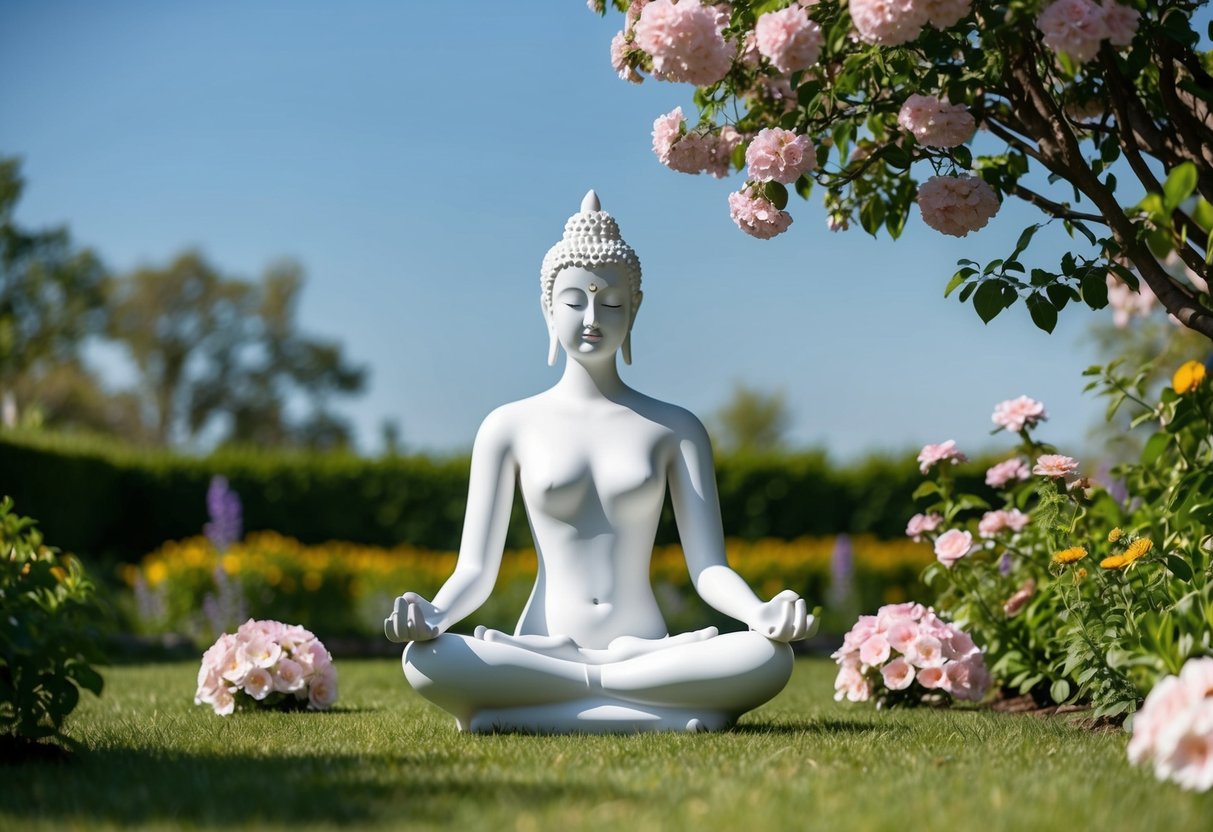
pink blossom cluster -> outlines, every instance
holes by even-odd
[[[956,562],[974,552],[973,537],[970,532],[957,529],[951,529],[940,535],[935,541],[934,550],[937,560],[948,569],[952,568]]]
[[[763,128],[747,147],[745,157],[748,167],[748,180],[760,182],[773,181],[785,184],[793,183],[803,174],[813,169],[816,164],[815,148],[809,138],[781,128]]]
[[[996,488],[1001,488],[1013,481],[1023,481],[1028,479],[1030,475],[1030,470],[1025,462],[1017,456],[999,463],[989,468],[986,473],[985,480],[986,484]]]
[[[850,0],[849,6],[852,20],[861,39],[867,42],[888,46],[904,44],[917,38],[923,27],[929,24],[940,30],[953,26],[966,16],[971,8],[971,0]]]
[[[1056,454],[1042,454],[1037,460],[1033,468],[1033,474],[1050,478],[1062,478],[1076,472],[1080,462],[1068,456]]]
[[[951,236],[962,237],[985,226],[999,210],[999,201],[993,189],[982,179],[968,175],[956,176],[933,176],[920,187],[917,198],[924,222],[930,227],[940,232]]]
[[[972,137],[976,127],[974,118],[965,105],[948,103],[934,96],[913,94],[907,98],[899,112],[898,123],[914,135],[920,145],[935,147],[954,147],[962,144]]]
[[[856,702],[874,698],[885,705],[893,698],[915,702],[944,693],[958,700],[980,701],[991,681],[981,652],[970,636],[958,627],[937,617],[933,610],[914,602],[882,606],[876,615],[862,615],[844,638],[843,646],[832,655],[840,668],[835,681],[835,699]]]
[[[248,619],[234,634],[223,634],[203,655],[197,681],[195,704],[208,704],[219,715],[231,715],[239,700],[256,702],[265,705],[303,705],[312,710],[328,709],[337,698],[337,677],[330,653],[313,633],[302,627],[269,620]]]
[[[983,538],[992,538],[1007,529],[1014,533],[1019,533],[1026,527],[1030,520],[1030,516],[1017,509],[1013,508],[1009,510],[997,510],[986,512],[978,523],[978,535]]]
[[[714,134],[689,133],[685,131],[685,119],[680,106],[656,119],[653,126],[653,150],[661,163],[676,171],[692,174],[698,174],[706,171],[718,179],[728,176],[732,151],[742,142],[742,136],[731,126],[726,125]]]
[[[928,444],[922,448],[917,458],[921,473],[926,474],[929,469],[938,463],[949,462],[954,465],[968,460],[966,456],[956,448],[956,440],[949,440],[938,444]]]
[[[722,79],[730,69],[734,51],[723,37],[723,30],[728,22],[728,15],[712,5],[704,5],[698,0],[654,0],[643,7],[633,29],[635,45],[651,56],[655,77],[664,80],[690,83],[700,86],[713,84]]]
[[[817,63],[820,55],[822,36],[820,27],[810,19],[805,11],[797,6],[790,6],[781,10],[766,13],[760,16],[754,29],[756,49],[764,56],[782,73],[789,73],[807,68]]]
[[[1158,298],[1144,281],[1139,281],[1139,290],[1135,291],[1109,271],[1106,279],[1108,288],[1108,302],[1113,311],[1113,323],[1119,329],[1125,329],[1132,317],[1148,317],[1159,304]]]
[[[916,542],[921,542],[926,534],[935,530],[943,521],[943,517],[935,513],[924,514],[920,513],[915,515],[907,522],[906,535]]]
[[[625,32],[620,30],[612,39],[610,46],[610,57],[612,66],[620,78],[631,83],[643,83],[643,78],[635,69],[629,58],[634,49]]]
[[[1134,718],[1131,737],[1127,751],[1130,763],[1141,765],[1152,763],[1157,780],[1170,780],[1190,791],[1206,791],[1213,787],[1213,657],[1188,659],[1178,675],[1164,677],[1152,689]]]
[[[1037,20],[1037,27],[1043,34],[1045,44],[1055,51],[1067,54],[1074,61],[1085,63],[1095,57],[1102,41],[1106,40],[1114,46],[1129,46],[1136,34],[1141,13],[1130,6],[1111,0],[1056,0],[1043,9]]]
[[[1024,395],[1001,402],[996,405],[991,418],[994,423],[1012,433],[1018,433],[1047,420],[1047,414],[1042,403]]]
[[[753,187],[748,187],[728,195],[728,200],[731,217],[741,230],[754,237],[761,239],[769,239],[785,231],[792,222],[792,216],[785,211],[779,209],[765,198],[757,193]]]

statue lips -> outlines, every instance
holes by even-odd
[[[582,340],[589,343],[597,343],[602,340],[602,335],[600,330],[596,329],[586,329],[582,335]]]

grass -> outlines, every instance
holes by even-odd
[[[779,829],[950,830],[1208,829],[1213,813],[1213,794],[1193,796],[1127,765],[1123,733],[1091,734],[1064,721],[970,710],[875,711],[869,707],[832,702],[832,665],[823,660],[801,659],[787,690],[767,706],[744,717],[737,729],[723,734],[598,737],[471,736],[457,733],[450,719],[411,692],[393,660],[339,661],[341,706],[329,713],[243,713],[222,719],[191,703],[196,666],[190,662],[110,668],[103,698],[87,697],[67,725],[78,750],[70,761],[0,765],[0,829],[207,828],[328,829],[346,825],[367,828],[535,830],[544,829]]]

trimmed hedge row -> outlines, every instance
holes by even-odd
[[[110,560],[135,560],[166,542],[198,534],[206,520],[205,494],[211,475],[223,474],[242,498],[246,530],[272,530],[307,543],[340,540],[379,546],[405,544],[447,551],[458,547],[467,487],[467,457],[433,458],[418,456],[367,459],[346,455],[315,455],[226,450],[204,458],[133,449],[98,440],[39,433],[6,432],[0,435],[0,493],[11,495],[22,513],[37,517],[47,537],[66,550]],[[910,453],[898,460],[875,458],[853,468],[834,468],[820,451],[776,456],[735,456],[718,458],[717,473],[726,534],[745,539],[775,538],[790,539],[846,533],[898,538],[914,508],[910,496],[920,479]],[[526,548],[531,542],[523,506],[516,501],[506,546]],[[678,541],[668,502],[657,537],[660,544]],[[981,494],[980,470],[972,470],[963,488]]]

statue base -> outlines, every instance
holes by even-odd
[[[589,698],[582,700],[547,705],[484,709],[475,713],[466,723],[456,720],[460,730],[473,733],[588,734],[634,733],[658,731],[696,732],[719,731],[731,727],[736,717],[729,712],[644,705],[610,698]]]

